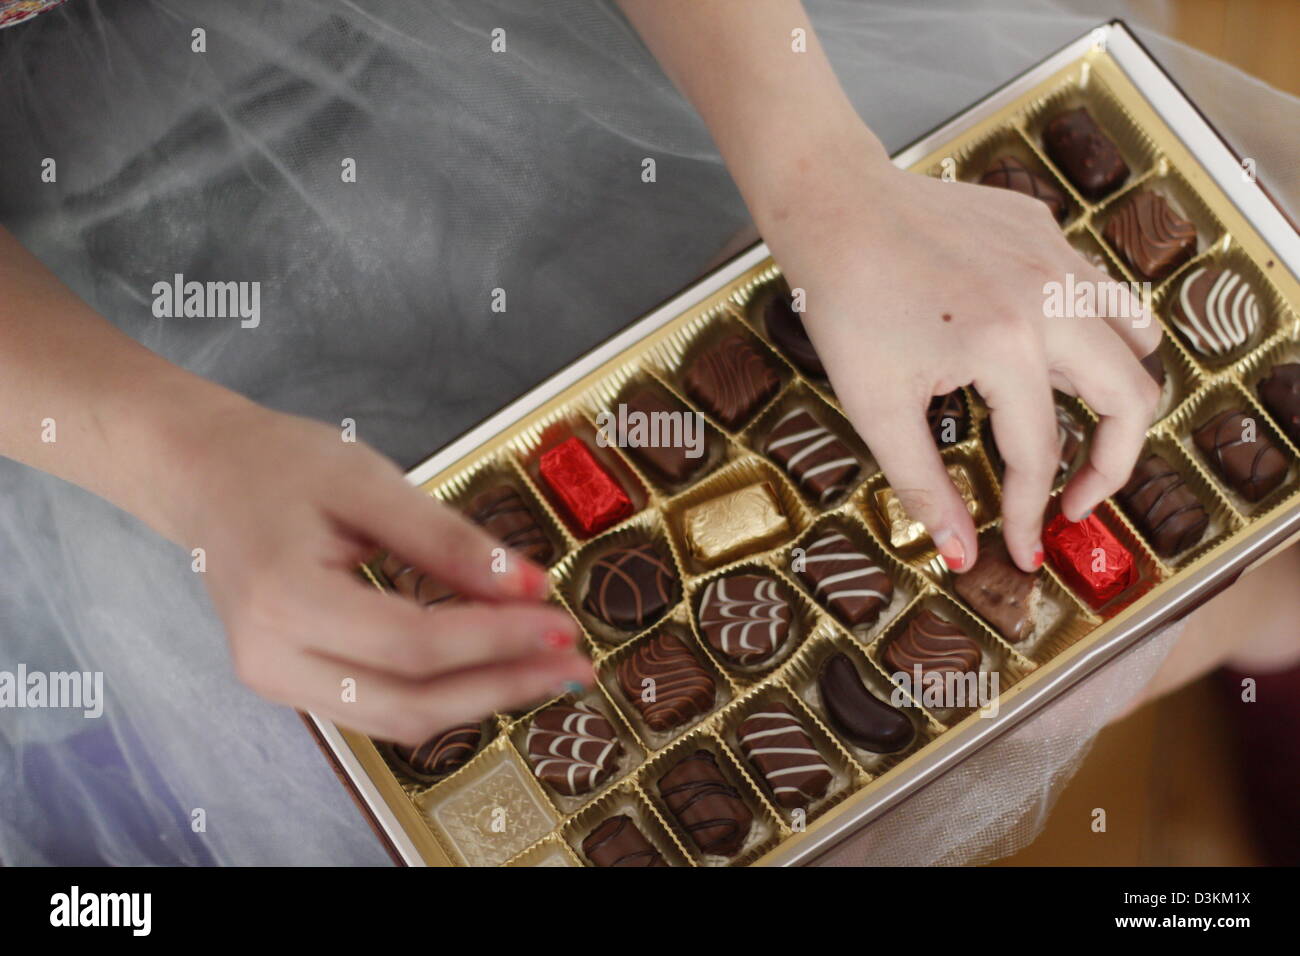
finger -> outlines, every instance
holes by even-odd
[[[1005,465],[1002,483],[1003,532],[1009,553],[1022,570],[1032,572],[1041,565],[1043,558],[1041,535],[1043,516],[1059,464],[1059,447],[1053,397],[1048,375],[1046,358],[1040,343],[1032,340],[1021,347],[1021,354],[1008,354],[1003,348],[1002,357],[1008,364],[974,383],[990,408],[995,441]]]
[[[953,485],[923,415],[924,399],[914,406],[897,403],[881,406],[867,400],[862,403],[871,407],[849,408],[856,400],[845,394],[846,411],[884,472],[908,515],[924,524],[939,552],[950,569],[960,571],[967,569],[977,555],[977,539],[975,526],[963,500]]]
[[[510,549],[451,508],[412,487],[396,475],[382,475],[359,481],[341,490],[331,509],[334,517],[358,533],[385,546],[458,593],[485,600],[542,600],[548,592],[549,582],[544,570]]]
[[[1080,279],[1091,283],[1096,290],[1097,313],[1126,344],[1135,357],[1141,359],[1158,349],[1163,333],[1159,323],[1155,322],[1149,304],[1149,296],[1135,295],[1128,282],[1117,281],[1106,273],[1083,260],[1083,265],[1075,272]]]

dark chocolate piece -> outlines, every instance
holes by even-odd
[[[664,867],[668,866],[659,852],[644,836],[629,816],[620,814],[606,819],[595,828],[582,842],[582,851],[594,865],[600,867]]]
[[[703,853],[734,857],[739,852],[752,827],[752,813],[735,788],[730,785],[718,767],[715,756],[710,750],[700,749],[680,761],[658,780],[659,792],[671,813]]]
[[[783,703],[770,703],[751,715],[740,724],[737,734],[742,752],[764,780],[778,805],[788,809],[807,809],[810,803],[824,796],[832,779],[831,770],[794,714]]]
[[[733,429],[751,416],[779,387],[780,379],[776,371],[757,349],[743,336],[736,334],[726,338],[698,356],[686,374],[685,383],[688,394],[725,426]]]
[[[742,665],[759,664],[771,657],[783,644],[788,636],[793,615],[790,603],[780,582],[770,575],[737,574],[713,580],[707,585],[700,604],[699,615],[700,629],[708,643],[725,658]]]
[[[1027,573],[1019,569],[1011,559],[1003,541],[999,538],[981,546],[977,560],[970,570],[954,577],[953,588],[974,610],[1007,640],[1013,643],[1020,643],[1032,637],[1035,631],[1037,613],[1041,597],[1041,577],[1039,573]]]
[[[1139,461],[1126,484],[1116,495],[1126,511],[1159,555],[1170,557],[1200,541],[1208,524],[1208,514],[1182,477],[1160,455],[1152,454]]]
[[[1276,446],[1260,423],[1240,409],[1231,409],[1219,413],[1199,427],[1194,434],[1194,443],[1227,484],[1249,502],[1258,502],[1282,483],[1288,471],[1288,461],[1283,451]],[[1254,441],[1248,442],[1242,438],[1248,419],[1254,426]]]
[[[893,584],[887,573],[859,550],[842,532],[829,531],[808,545],[804,552],[801,565],[796,565],[797,573],[813,592],[816,598],[849,627],[873,624],[893,597]]]
[[[1206,357],[1225,358],[1241,351],[1255,339],[1260,325],[1260,311],[1258,301],[1251,287],[1239,273],[1225,268],[1199,266],[1181,278],[1177,295],[1172,303],[1171,322],[1195,351]]]
[[[690,479],[706,461],[703,444],[697,457],[690,457],[689,450],[684,441],[676,444],[624,444],[628,454],[658,477],[672,483],[681,483]],[[625,404],[629,413],[640,413],[646,416],[651,435],[662,435],[671,430],[671,426],[661,428],[652,423],[659,421],[672,422],[675,418],[696,415],[656,386],[645,386],[627,398]]]
[[[834,729],[851,743],[870,752],[882,754],[896,753],[910,746],[916,735],[916,727],[909,716],[876,697],[865,685],[852,661],[844,653],[835,653],[826,660],[818,676],[818,692]]]
[[[435,734],[415,748],[394,744],[393,749],[396,756],[417,774],[431,776],[446,775],[464,765],[477,751],[483,738],[483,727],[481,722],[458,725]]]
[[[800,369],[813,377],[825,379],[826,371],[804,327],[800,315],[793,310],[790,294],[783,289],[773,291],[767,299],[763,310],[764,326],[773,343]]]
[[[508,546],[532,560],[542,564],[548,564],[554,555],[554,547],[524,498],[515,488],[508,485],[501,485],[485,491],[475,497],[470,506],[470,518]]]
[[[1141,360],[1142,366],[1157,385],[1162,387],[1166,384],[1167,374],[1163,361],[1158,351],[1154,351]]]
[[[949,674],[960,675],[978,670],[982,654],[979,645],[960,628],[928,609],[924,609],[913,618],[904,631],[885,646],[883,658],[890,673],[902,672],[910,676],[916,666],[920,666],[923,682],[935,679],[942,679]]]
[[[655,544],[643,543],[637,546],[610,548],[592,565],[584,605],[588,611],[606,623],[626,631],[639,631],[656,621],[677,601],[678,579],[671,560],[662,554]]]
[[[1195,224],[1177,215],[1162,195],[1148,190],[1141,190],[1127,198],[1103,229],[1105,238],[1140,278],[1152,281],[1163,279],[1196,253],[1198,239]]]
[[[963,390],[957,389],[949,393],[933,397],[927,408],[927,422],[937,444],[942,448],[963,440],[967,432],[969,421],[969,411]]]
[[[394,554],[387,553],[380,564],[380,574],[395,592],[426,607],[431,608],[456,596],[452,590]]]
[[[617,677],[620,688],[627,700],[635,706],[652,731],[666,732],[684,724],[712,708],[715,695],[715,680],[700,663],[684,642],[674,634],[666,632],[640,644],[617,667]]]
[[[997,158],[979,180],[979,184],[1013,190],[1040,200],[1047,205],[1055,219],[1059,222],[1065,221],[1068,209],[1068,200],[1065,194],[1047,179],[1033,172],[1014,156],[1007,155]]]
[[[1261,401],[1283,431],[1295,445],[1300,445],[1300,362],[1275,365],[1268,377],[1259,382],[1258,391]]]
[[[859,461],[842,441],[805,409],[795,409],[780,419],[773,428],[764,450],[793,477],[796,482],[820,505],[832,502],[848,490],[860,471]]]
[[[536,776],[563,794],[571,796],[590,792],[608,779],[616,769],[622,749],[614,728],[604,715],[582,701],[571,706],[563,703],[555,704],[538,713],[531,721],[526,739],[526,748]]]
[[[1129,169],[1115,143],[1102,132],[1086,108],[1080,107],[1055,116],[1046,126],[1043,136],[1044,147],[1049,156],[1084,197],[1090,200],[1097,200],[1117,189],[1128,177]]]

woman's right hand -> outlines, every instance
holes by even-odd
[[[240,401],[205,417],[184,457],[193,467],[181,480],[189,492],[171,520],[187,548],[203,548],[206,584],[227,630],[235,670],[247,685],[269,699],[311,711],[375,737],[414,746],[443,728],[564,692],[566,683],[592,681],[591,663],[580,653],[577,625],[563,609],[542,603],[549,590],[545,571],[507,549],[504,570],[494,571],[494,550],[504,546],[456,512],[409,485],[393,464],[363,444],[344,442],[336,429]],[[434,610],[378,591],[356,574],[358,564],[382,548],[392,550],[462,596]]]

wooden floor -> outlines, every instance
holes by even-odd
[[[1173,18],[1172,31],[1175,37],[1212,55],[1229,62],[1283,91],[1300,96],[1300,0],[1172,0]]]

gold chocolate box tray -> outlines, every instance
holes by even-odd
[[[895,164],[925,175],[976,181],[994,157],[1011,155],[1066,194],[1066,238],[1118,280],[1138,279],[1105,238],[1106,223],[1139,189],[1156,192],[1197,229],[1196,255],[1154,286],[1153,309],[1167,332],[1160,353],[1166,373],[1158,419],[1148,431],[1147,451],[1159,453],[1187,483],[1209,514],[1200,542],[1170,557],[1160,557],[1115,500],[1104,502],[1095,515],[1136,560],[1136,579],[1122,595],[1095,608],[1049,562],[1043,566],[1038,628],[1024,644],[1011,644],[950,589],[951,576],[926,539],[896,548],[874,499],[885,481],[824,382],[808,378],[770,338],[753,305],[781,276],[763,244],[745,252],[410,471],[409,481],[459,508],[490,485],[507,483],[519,491],[553,544],[552,592],[579,622],[598,677],[594,687],[567,699],[594,707],[611,723],[623,750],[609,777],[586,794],[568,796],[533,772],[525,743],[532,718],[554,700],[526,712],[491,716],[476,755],[442,779],[415,776],[385,745],[311,715],[318,738],[396,860],[413,865],[590,865],[581,843],[604,820],[625,813],[669,865],[807,864],[1089,675],[1202,603],[1300,535],[1300,452],[1258,402],[1255,387],[1275,363],[1300,359],[1300,236],[1236,157],[1120,21],[1115,21],[1074,42],[896,156]],[[914,743],[895,754],[874,753],[844,739],[820,700],[816,674],[829,655],[844,652],[868,689],[885,700],[892,689],[882,649],[924,610],[936,610],[980,645],[979,671],[1000,677],[996,713],[930,709],[913,700]],[[666,484],[619,448],[595,446],[595,418],[642,383],[653,383],[693,411],[684,371],[701,350],[734,333],[744,338],[779,375],[779,386],[759,409],[731,428],[706,412],[704,464],[687,484]],[[701,594],[711,581],[739,571],[774,577],[792,599],[791,630],[778,652],[760,665],[739,668],[704,640],[698,620]],[[639,633],[620,632],[581,606],[595,556],[613,544],[652,541],[673,564],[680,581],[674,606]],[[1215,361],[1194,350],[1168,320],[1179,280],[1203,265],[1231,267],[1248,281],[1260,304],[1259,332],[1246,352]],[[615,668],[639,647],[667,632],[679,637],[714,683],[713,707],[672,729],[653,729],[619,686]],[[656,785],[665,772],[698,748],[707,750],[753,817],[747,837],[730,857],[704,853],[670,810]],[[826,792],[803,811],[784,810],[739,745],[738,724],[772,702],[793,713],[831,774]],[[893,597],[871,625],[849,629],[790,568],[796,552],[833,527],[892,578]],[[581,437],[624,487],[635,509],[633,515],[590,537],[580,536],[537,471],[540,454],[570,436]],[[864,464],[852,487],[823,505],[764,452],[764,439],[784,413],[810,409]],[[769,484],[788,527],[756,551],[708,563],[690,547],[686,516],[692,506],[758,482]],[[1210,466],[1190,437],[1205,420],[1230,407],[1244,409],[1287,458],[1285,479],[1259,501],[1246,501]],[[1084,199],[1043,150],[1042,129],[1053,115],[1085,105],[1131,169],[1127,181],[1098,202]],[[998,532],[998,462],[978,395],[965,390],[971,420],[941,455],[964,470],[978,507],[982,540]],[[1061,405],[1087,427],[1096,419],[1073,399]]]

